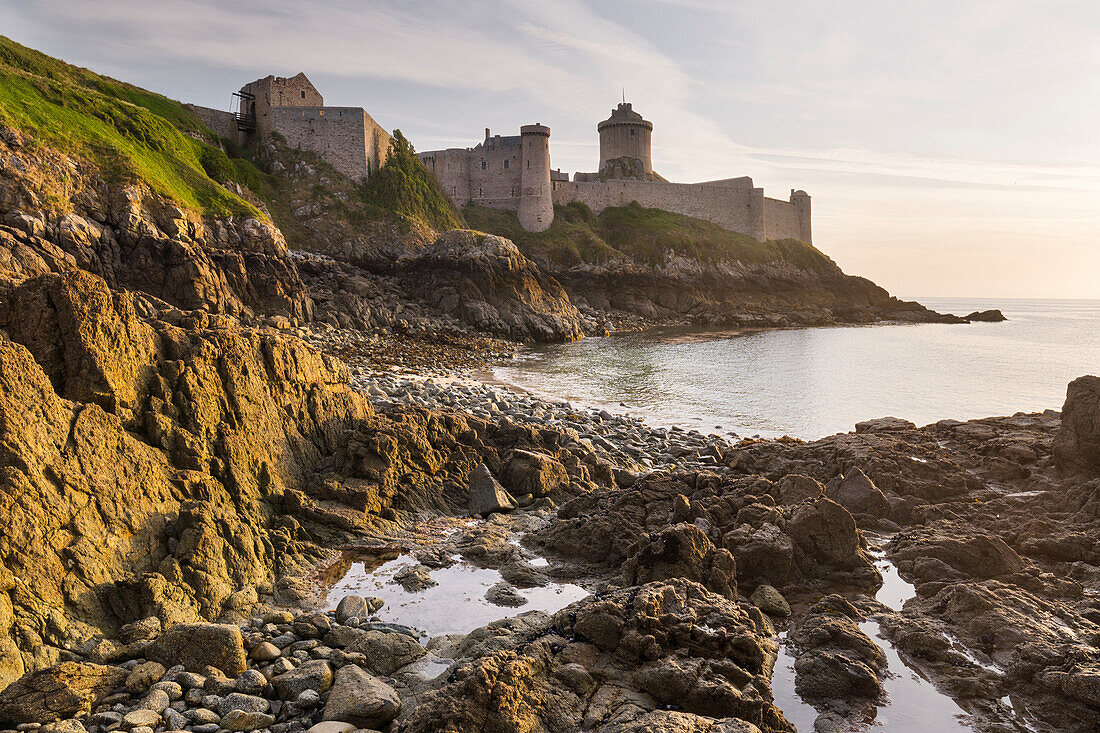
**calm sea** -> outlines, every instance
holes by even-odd
[[[578,404],[640,415],[653,425],[691,427],[706,433],[814,438],[851,430],[857,421],[891,414],[923,425],[944,418],[964,419],[1061,408],[1069,380],[1086,373],[1100,374],[1100,300],[917,299],[934,310],[959,314],[999,307],[1010,320],[1002,323],[892,325],[784,330],[740,334],[676,330],[621,335],[529,349],[516,361],[493,371],[496,378],[540,395],[567,399]]]

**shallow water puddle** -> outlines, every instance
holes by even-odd
[[[345,574],[329,591],[326,597],[325,609],[334,609],[343,597],[353,594],[378,597],[385,601],[385,605],[377,614],[382,620],[406,625],[423,631],[430,637],[446,634],[467,633],[494,621],[534,610],[552,613],[590,594],[585,589],[573,584],[551,582],[548,586],[517,590],[529,603],[517,608],[496,606],[485,599],[485,591],[503,579],[498,571],[477,567],[460,560],[449,568],[429,569],[431,577],[438,585],[416,592],[409,592],[391,581],[394,574],[403,568],[416,565],[418,561],[409,554],[379,565],[354,561]]]
[[[870,620],[859,624],[860,629],[882,648],[888,659],[888,671],[883,681],[888,701],[876,707],[875,718],[858,728],[866,730],[882,729],[894,733],[925,733],[929,731],[967,731],[972,729],[965,721],[965,712],[948,696],[942,694],[927,680],[906,665],[892,645],[883,635],[877,621]],[[788,645],[785,632],[779,635],[780,649],[773,676],[772,687],[776,705],[784,712],[785,717],[801,731],[812,731],[818,713],[813,707],[802,700],[795,691],[795,656]],[[884,559],[882,552],[873,552],[877,566],[883,577],[883,583],[875,599],[895,611],[901,609],[905,601],[915,595],[915,587],[901,578],[893,564]]]

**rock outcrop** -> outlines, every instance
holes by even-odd
[[[1062,412],[1062,426],[1053,443],[1053,454],[1062,470],[1100,472],[1100,378],[1093,376],[1083,376],[1072,381],[1068,386],[1066,399]]]
[[[479,330],[519,341],[560,341],[581,338],[586,330],[582,318],[561,286],[552,278],[544,274],[507,239],[471,231],[457,230],[446,233],[418,255],[401,263],[400,275],[408,292],[428,302],[438,309]]]
[[[777,649],[758,610],[711,593],[696,583],[676,579],[589,597],[550,617],[537,612],[494,623],[467,636],[455,652],[459,661],[449,682],[423,695],[416,706],[397,719],[410,732],[480,729],[490,731],[533,730],[665,730],[646,725],[671,723],[664,711],[675,705],[675,730],[794,731],[770,700],[769,679]],[[690,651],[683,643],[690,638]]]

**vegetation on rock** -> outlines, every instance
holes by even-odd
[[[440,231],[465,227],[465,221],[446,195],[438,181],[421,163],[415,154],[414,148],[399,130],[395,130],[389,157],[379,170],[369,177],[363,186],[362,195],[364,201],[379,217],[392,216],[418,220]]]
[[[575,202],[556,207],[554,223],[545,232],[531,233],[522,229],[514,212],[469,205],[463,212],[471,227],[512,239],[526,255],[537,261],[560,266],[600,263],[619,258],[631,259],[642,264],[661,265],[671,256],[680,256],[703,262],[737,261],[754,264],[784,260],[806,271],[832,271],[837,267],[829,258],[811,245],[796,240],[758,241],[747,235],[729,231],[711,222],[654,208],[643,207],[635,202],[625,206],[608,208],[597,215],[584,203]]]

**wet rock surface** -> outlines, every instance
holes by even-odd
[[[515,338],[572,338],[593,322],[502,242],[457,234],[406,267],[452,302],[400,326],[387,295],[409,286],[398,272],[357,281],[345,265],[294,257],[261,225],[211,222],[171,225],[143,197],[129,220],[4,218],[0,264],[0,463],[5,531],[0,537],[0,718],[5,726],[48,724],[56,731],[170,730],[293,733],[328,724],[396,730],[792,730],[775,699],[778,641],[772,623],[785,624],[797,689],[826,725],[842,726],[889,709],[889,676],[907,673],[863,627],[872,617],[908,661],[962,708],[978,730],[1090,730],[1100,709],[1100,617],[1099,391],[1094,377],[1072,383],[1063,412],[918,426],[893,418],[865,421],[851,433],[814,441],[760,441],[652,428],[635,419],[465,381],[401,377],[368,370],[373,335],[354,328],[390,329],[388,338],[445,323],[456,339],[470,326]],[[364,595],[324,613],[314,609],[339,546],[368,558],[416,557],[396,580],[415,594],[431,592],[434,572],[461,563],[499,573],[478,598],[498,609],[498,620],[473,631],[427,639],[412,620]],[[342,322],[334,299],[325,302],[323,324],[304,329],[314,307],[298,283],[297,262],[317,280],[389,303],[376,324]],[[875,545],[914,588],[903,607],[887,608],[870,600],[882,580],[871,551]],[[415,516],[489,517],[418,545],[408,528]],[[567,582],[582,584],[592,594],[551,614],[527,599]],[[179,250],[181,267],[136,288],[134,261]],[[130,243],[139,219],[158,229]]]

